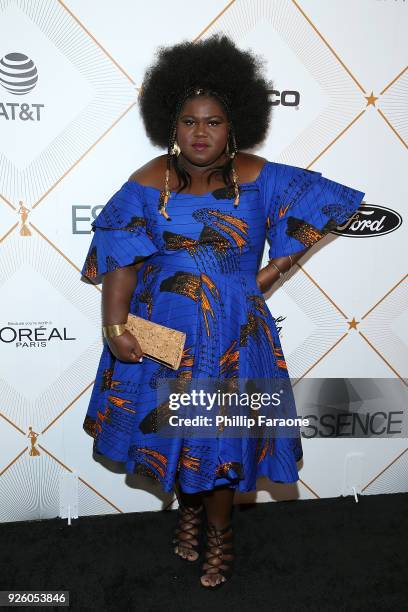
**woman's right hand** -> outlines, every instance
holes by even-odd
[[[140,361],[143,353],[139,343],[135,337],[130,332],[126,330],[123,334],[107,339],[108,346],[115,357],[121,361],[134,363]]]

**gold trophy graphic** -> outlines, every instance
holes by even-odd
[[[21,217],[21,221],[20,234],[22,236],[30,236],[32,235],[27,225],[28,214],[30,210],[24,206],[23,201],[19,201],[19,206],[18,213]]]
[[[38,438],[38,433],[33,431],[32,427],[30,425],[29,429],[29,433],[26,436],[30,438],[31,446],[29,453],[30,456],[38,456],[41,454],[35,446],[36,443]]]

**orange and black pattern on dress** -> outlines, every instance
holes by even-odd
[[[234,478],[240,479],[244,478],[244,471],[242,463],[237,461],[229,461],[220,464],[216,466],[215,473],[216,476],[221,478],[224,477],[228,477],[229,472],[232,470],[234,473]]]
[[[120,396],[116,395],[108,395],[107,400],[109,402],[110,414],[110,426],[118,432],[129,434],[131,433],[134,427],[135,418],[137,414],[137,412],[134,406],[133,401]]]
[[[84,431],[89,435],[94,438],[95,441],[102,429],[102,424],[105,418],[109,416],[109,406],[107,406],[106,396],[114,389],[118,386],[118,381],[113,378],[114,368],[112,364],[114,363],[114,359],[108,357],[100,364],[100,368],[97,374],[94,386],[94,393],[98,393],[99,400],[91,414],[89,410],[84,419],[82,426]]]
[[[98,276],[97,255],[97,248],[93,247],[88,254],[86,258],[84,266],[85,272],[85,276],[89,278],[95,278]]]
[[[220,376],[227,378],[237,377],[239,374],[239,339],[234,339],[230,344],[226,350],[220,355],[219,360]]]
[[[93,424],[87,416],[83,426],[86,432],[95,437],[103,435],[109,435],[107,429],[117,434],[125,434],[130,435],[134,427],[134,420],[136,415],[136,411],[133,407],[132,401],[114,394],[105,396],[103,408],[99,408],[96,412],[96,417]]]
[[[194,364],[194,359],[193,346],[185,346],[183,350],[179,368],[176,370],[170,370],[167,366],[160,364],[153,373],[149,381],[149,385],[152,389],[156,389],[163,385],[167,385],[173,379],[179,379],[182,381],[190,381],[192,377],[192,371]]]
[[[274,454],[275,444],[275,437],[264,437],[262,438],[258,438],[257,441],[255,453],[256,454],[257,464],[264,460],[269,456],[271,456]]]
[[[194,239],[180,234],[164,231],[163,235],[166,250],[174,250],[185,249],[188,253],[203,269],[230,272],[238,269],[238,258],[244,248],[249,248],[248,223],[243,219],[217,210],[204,208],[197,210],[192,213],[193,218],[204,225],[198,239]]]
[[[309,247],[313,245],[325,235],[337,227],[337,223],[331,219],[320,230],[311,224],[301,219],[291,216],[289,216],[287,220],[287,227],[286,234],[302,243],[305,247]]]
[[[132,445],[129,450],[129,458],[142,465],[144,469],[141,472],[140,468],[136,470],[136,473],[144,473],[157,479],[163,479],[166,475],[168,460],[166,455],[162,452],[151,447],[147,447]]]
[[[200,472],[200,465],[201,461],[199,457],[195,455],[191,452],[192,450],[190,446],[183,445],[181,450],[180,455],[178,462],[178,471],[181,467],[186,470],[191,470],[194,472]]]
[[[103,370],[101,380],[100,390],[102,391],[111,390],[115,390],[120,391],[121,381],[119,380],[113,380],[113,374],[114,368],[110,367]]]
[[[218,456],[214,458],[213,448],[202,441],[191,439],[181,452],[178,463],[178,470],[182,476],[182,480],[188,486],[196,482],[197,490],[203,490],[208,489],[208,484],[212,485],[216,476],[224,474],[228,469],[235,467],[239,469],[240,464],[228,465],[229,462],[223,466],[219,463]]]
[[[194,361],[190,347],[183,349],[183,354],[180,365],[177,371],[170,370],[164,366],[160,365],[153,374],[149,381],[150,388],[158,388],[162,385],[166,384],[166,394],[175,393],[181,394],[189,391],[189,387],[192,377],[192,369]],[[148,412],[143,418],[139,425],[140,431],[144,434],[156,432],[169,424],[169,418],[174,412],[169,406],[169,401],[166,400]]]
[[[151,228],[144,217],[139,217],[135,214],[126,225],[125,225],[123,229],[129,232],[133,232],[137,234],[144,234],[153,241],[153,233]],[[134,264],[138,262],[139,258],[140,257],[136,256]]]
[[[335,229],[341,224],[352,217],[355,212],[355,202],[354,197],[350,192],[351,190],[341,185],[338,186],[337,195],[331,197],[337,198],[337,202],[327,203],[319,208],[320,212],[328,219],[324,225],[319,228],[305,219],[290,214],[292,208],[309,188],[307,181],[300,181],[295,177],[288,185],[287,191],[283,191],[277,198],[278,206],[278,210],[277,219],[280,220],[286,216],[286,235],[297,240],[306,247],[312,246],[323,237]],[[267,228],[271,228],[271,221],[268,217]],[[316,209],[313,214],[316,218]],[[283,199],[285,203],[281,203]]]
[[[96,426],[96,421],[93,417],[86,415],[83,424],[83,428],[86,433],[92,437],[96,439],[97,435]]]
[[[160,285],[160,291],[167,291],[188,298],[197,304],[197,313],[194,318],[197,322],[198,335],[195,339],[196,345],[195,364],[196,372],[200,371],[210,376],[216,369],[218,373],[218,361],[216,351],[219,335],[219,317],[225,318],[225,311],[219,288],[210,275],[203,272],[196,274],[179,271],[163,280]]]
[[[271,331],[271,326],[266,322],[269,314],[269,310],[263,297],[249,294],[247,297],[247,301],[250,305],[252,314],[260,314],[261,318],[257,318],[260,329],[262,329],[272,350],[275,360],[276,365],[283,370],[287,370],[287,366],[280,343],[278,343],[273,339]]]
[[[144,217],[136,216],[132,216],[129,222],[125,225],[124,229],[128,231],[134,231],[139,229],[140,228],[145,228],[146,226],[146,221]]]
[[[264,318],[252,311],[248,311],[247,316],[247,322],[241,325],[240,340],[240,346],[245,347],[247,346],[250,339],[256,342],[260,350],[262,342],[265,347],[265,339],[266,341],[266,350],[272,352],[277,367],[282,369],[287,370],[287,365],[283,357],[282,348],[274,341],[270,327]]]
[[[154,302],[154,298],[153,296],[157,278],[162,268],[158,265],[147,263],[143,270],[142,281],[141,285],[142,289],[138,290],[137,287],[132,297],[131,304],[131,312],[139,312],[139,304],[146,304],[146,318],[151,320]]]
[[[183,481],[188,486],[197,481],[199,489],[204,489],[213,484],[215,479],[220,478],[225,478],[233,480],[243,479],[245,475],[243,461],[232,460],[221,462],[218,456],[215,458],[211,447],[198,440],[189,440],[189,443],[183,446],[180,455],[178,463],[178,471]]]
[[[218,307],[222,312],[222,304],[219,290],[216,284],[207,274],[203,273],[199,275],[187,272],[178,271],[174,274],[164,279],[160,285],[160,291],[165,291],[179,294],[195,301],[199,306],[205,325],[207,336],[211,336],[211,325],[215,320],[215,312]]]
[[[208,242],[213,246],[215,251],[222,253],[228,248],[236,248],[241,252],[248,243],[249,239],[248,224],[244,219],[221,211],[216,209],[203,209],[195,210],[192,214],[193,218],[205,226],[200,235],[200,244],[204,244]],[[215,230],[220,237],[214,242],[214,233],[210,230]]]
[[[168,401],[165,401],[158,406],[153,409],[143,417],[139,424],[139,428],[141,433],[145,434],[156,433],[169,424],[169,417],[174,414],[174,410],[171,409]]]
[[[99,433],[102,431],[102,425],[105,420],[109,423],[110,411],[109,406],[105,405],[104,413],[100,410],[97,411],[97,415],[96,419],[86,414],[83,424],[83,428],[86,433],[95,439],[97,438]]]

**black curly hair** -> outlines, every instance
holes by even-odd
[[[251,53],[238,49],[231,39],[224,35],[215,34],[208,38],[194,42],[182,42],[172,46],[159,48],[156,54],[156,60],[146,71],[142,85],[139,101],[140,110],[147,135],[154,145],[167,149],[169,155],[175,140],[177,119],[183,105],[187,98],[194,97],[196,87],[202,88],[200,94],[216,96],[224,107],[230,124],[229,145],[232,151],[251,148],[263,141],[268,129],[271,111],[271,104],[268,94],[272,85],[266,81],[262,73],[264,61]],[[183,184],[179,191],[190,182],[190,176],[179,166],[176,155],[172,157],[178,177]],[[232,164],[230,159],[221,170],[226,184],[231,184],[230,173]]]

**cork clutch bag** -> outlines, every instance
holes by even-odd
[[[175,370],[179,368],[186,338],[186,333],[167,327],[132,314],[129,314],[127,319],[126,328],[138,341],[145,356]]]

